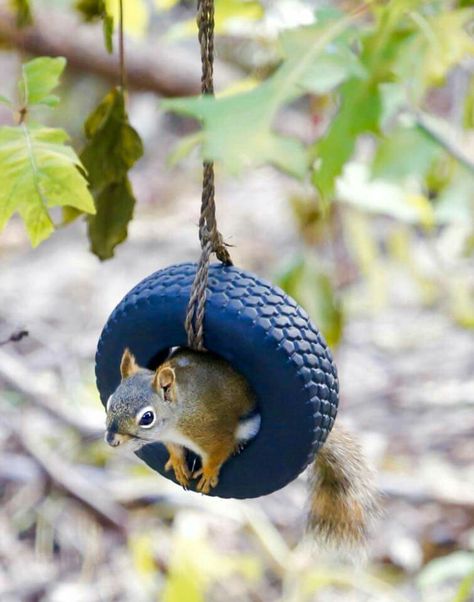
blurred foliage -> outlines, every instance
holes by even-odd
[[[471,285],[459,275],[448,274],[441,263],[435,276],[418,266],[412,248],[420,234],[435,255],[437,229],[452,224],[474,225],[474,163],[464,150],[469,142],[461,129],[473,129],[473,88],[471,76],[464,95],[456,98],[463,118],[452,124],[434,109],[432,93],[451,78],[462,76],[467,59],[474,57],[474,43],[470,30],[474,16],[471,2],[456,6],[447,1],[396,0],[390,3],[372,2],[349,14],[335,9],[317,10],[314,24],[282,30],[275,49],[281,59],[276,69],[263,81],[248,90],[235,89],[215,98],[194,98],[165,100],[162,107],[200,120],[201,131],[186,138],[172,155],[175,161],[200,143],[204,159],[220,161],[232,175],[268,163],[314,185],[312,201],[292,205],[302,237],[302,248],[279,283],[306,308],[332,343],[339,341],[347,296],[335,290],[345,283],[337,275],[344,261],[363,277],[368,287],[371,310],[382,308],[387,298],[386,261],[398,261],[370,222],[384,215],[417,230],[417,235],[405,238],[404,264],[419,287],[421,295],[432,303],[440,300],[460,326],[474,327],[474,304]],[[304,145],[301,139],[280,133],[293,109],[304,110],[296,101],[307,94],[314,96],[308,107],[308,126],[313,118],[315,142]],[[331,202],[342,203],[340,216],[328,209]],[[331,259],[330,247],[340,245],[342,236],[343,249]],[[397,224],[383,226],[386,233],[397,230]],[[322,261],[310,259],[315,250]],[[433,285],[439,290],[433,298]]]
[[[264,10],[262,4],[257,0],[215,0],[215,33],[220,34],[231,33],[235,27],[247,22],[253,22],[262,18],[264,14]],[[196,35],[196,25],[195,18],[184,22],[177,23],[171,27],[167,35],[168,39],[178,39],[184,37]],[[177,0],[154,0],[157,7],[162,10],[167,10],[177,4]]]
[[[109,53],[113,53],[113,43],[114,21],[113,15],[108,10],[105,0],[78,0],[75,6],[86,22],[94,22],[101,20],[103,25],[104,43],[106,48]]]
[[[24,27],[31,24],[33,20],[32,12],[31,7],[29,0],[11,0],[11,4],[16,14],[16,22],[18,27]]]
[[[217,98],[166,100],[162,105],[167,109],[193,116],[201,120],[203,127],[203,157],[210,160],[220,160],[233,172],[240,172],[243,168],[271,162],[299,178],[312,173],[313,181],[324,199],[334,197],[336,179],[352,156],[359,136],[365,133],[377,134],[382,141],[399,128],[399,119],[405,114],[413,114],[420,106],[430,88],[443,83],[450,70],[474,52],[474,43],[465,28],[474,15],[472,10],[446,10],[452,3],[397,0],[385,5],[374,2],[364,11],[347,16],[333,9],[317,11],[314,24],[283,31],[279,41],[281,64],[273,74],[253,90]],[[320,95],[331,93],[340,108],[331,119],[325,134],[309,150],[310,163],[306,158],[303,146],[295,138],[277,136],[274,130],[274,120],[279,111],[298,97],[309,93]],[[237,119],[239,115],[245,116],[244,129],[242,119]]]
[[[128,34],[136,38],[142,38],[146,33],[150,19],[150,12],[148,3],[144,0],[133,0],[132,2],[124,0],[123,5],[124,31]],[[108,14],[112,16],[115,23],[119,23],[119,2],[115,0],[105,0]]]
[[[119,22],[119,2],[112,0],[77,0],[75,4],[75,8],[86,22],[96,22],[101,20],[103,25],[104,40],[105,46],[108,52],[112,52],[113,48],[113,44],[114,24]],[[124,29],[128,34],[138,38],[143,37],[148,27],[150,14],[145,0],[133,0],[132,2],[128,1],[123,1],[123,7]]]
[[[318,267],[310,257],[300,257],[280,275],[277,280],[279,285],[286,291],[291,291],[291,294],[298,303],[303,306],[314,321],[323,330],[327,343],[331,346],[336,346],[342,336],[343,316],[340,302],[335,295],[330,279],[325,270]]]
[[[429,593],[435,588],[441,588],[454,581],[459,583],[459,588],[452,602],[468,602],[472,600],[472,596],[474,589],[474,552],[458,551],[447,556],[434,559],[425,566],[418,576],[418,585],[422,593],[427,592],[428,596],[424,596],[424,599],[429,600]]]
[[[208,543],[205,529],[199,526],[199,522],[193,514],[186,515],[179,517],[174,526],[173,544],[168,577],[163,594],[163,602],[180,602],[184,600],[191,602],[205,602],[208,588],[216,581],[225,581],[234,573],[240,574],[245,580],[250,582],[258,580],[261,574],[261,567],[258,558],[244,554],[226,555],[217,553]]]

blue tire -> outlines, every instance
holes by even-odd
[[[314,457],[333,425],[338,406],[338,386],[337,371],[326,343],[303,309],[282,291],[252,274],[233,267],[213,264],[210,268],[204,328],[206,348],[222,356],[247,378],[256,393],[262,420],[260,433],[240,454],[230,459],[222,467],[218,486],[209,494],[226,498],[251,498],[271,493],[295,479]],[[147,277],[130,291],[113,311],[101,334],[96,355],[96,377],[102,403],[106,404],[108,398],[120,383],[120,360],[125,347],[130,347],[140,365],[154,369],[166,356],[171,347],[186,346],[185,315],[196,264],[186,263],[169,267]],[[164,471],[168,453],[161,443],[146,445],[136,454],[153,469],[173,480],[173,473]]]

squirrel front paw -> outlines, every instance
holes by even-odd
[[[201,477],[196,487],[197,490],[205,494],[208,494],[212,488],[216,487],[218,483],[218,479],[219,471],[206,469],[207,468],[201,468],[193,474],[193,478]]]
[[[189,481],[191,474],[184,457],[183,458],[174,456],[171,456],[165,465],[165,470],[169,471],[173,469],[175,477],[178,482],[183,488],[187,489],[189,485]]]

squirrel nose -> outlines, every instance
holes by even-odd
[[[104,438],[106,443],[113,447],[120,445],[120,439],[115,432],[107,430]]]

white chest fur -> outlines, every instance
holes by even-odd
[[[192,441],[187,437],[175,429],[170,427],[163,432],[160,437],[160,441],[162,441],[165,443],[172,443],[183,446],[192,451],[198,455],[203,459],[205,459],[207,455],[196,443]]]

